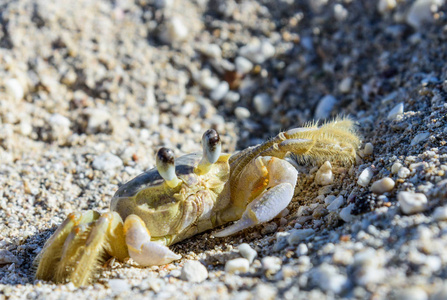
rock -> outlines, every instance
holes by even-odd
[[[334,14],[335,18],[339,21],[341,21],[345,20],[348,16],[348,11],[343,5],[339,4],[335,4],[334,7]]]
[[[437,207],[433,213],[432,216],[436,221],[446,221],[447,219],[447,206],[443,206],[441,207]]]
[[[365,169],[364,169],[360,175],[357,181],[357,184],[361,186],[366,187],[368,186],[373,176],[373,172],[371,168],[369,167]]]
[[[423,132],[416,135],[412,140],[410,144],[410,146],[414,146],[420,143],[421,142],[425,141],[430,135],[431,134],[427,132]]]
[[[350,92],[351,91],[352,83],[352,77],[345,77],[340,83],[338,87],[338,88],[340,92],[345,94]]]
[[[337,102],[337,100],[334,96],[330,95],[327,95],[322,98],[321,99],[318,104],[314,114],[315,119],[325,119],[329,118],[334,106]]]
[[[363,153],[368,156],[373,154],[373,152],[374,148],[372,143],[366,143],[364,147],[364,149]]]
[[[399,115],[403,114],[404,110],[404,105],[402,101],[401,103],[397,104],[388,114],[387,119],[390,120],[395,120]]]
[[[343,274],[339,273],[338,269],[334,266],[327,263],[323,263],[313,271],[311,276],[314,283],[321,289],[326,292],[331,292],[337,294],[341,293],[344,289],[348,287],[349,281],[347,277]]]
[[[207,44],[201,48],[201,52],[205,55],[212,58],[221,58],[222,54],[222,51],[218,44]]]
[[[92,165],[94,169],[102,171],[113,171],[115,170],[123,167],[123,163],[121,159],[117,156],[108,152],[96,157],[93,162]]]
[[[324,202],[326,204],[331,204],[337,197],[334,195],[329,195],[325,197]]]
[[[248,74],[253,68],[253,63],[249,60],[241,56],[238,56],[235,60],[235,66],[238,73],[243,74]]]
[[[49,119],[48,118],[48,123],[50,127],[52,140],[63,140],[68,137],[71,133],[70,128],[71,123],[69,119],[59,114],[55,113],[56,114],[51,115]]]
[[[342,220],[346,222],[351,222],[353,220],[354,216],[354,215],[351,214],[351,212],[355,205],[353,204],[349,204],[348,206],[344,208],[340,211],[339,215]]]
[[[332,167],[329,161],[326,161],[319,169],[316,174],[315,179],[315,183],[323,186],[326,185],[332,184],[333,182],[333,178]]]
[[[272,110],[273,106],[273,101],[271,97],[266,93],[256,94],[253,100],[253,103],[256,110],[261,116],[265,116],[267,114]]]
[[[427,293],[424,289],[421,288],[416,286],[412,286],[401,290],[396,291],[395,295],[394,295],[393,299],[398,300],[427,300],[429,299]]]
[[[383,268],[384,261],[384,257],[383,253],[376,250],[372,248],[367,248],[359,252],[354,255],[354,260],[353,264],[355,268],[354,278],[359,285],[365,286],[381,282],[385,277],[385,271]]]
[[[223,81],[219,83],[219,84],[216,88],[212,90],[210,94],[210,98],[215,101],[219,101],[223,99],[229,90],[229,84],[225,81]]]
[[[235,258],[237,259],[233,259],[226,262],[225,267],[225,272],[230,273],[245,273],[249,271],[249,261],[245,258]]]
[[[236,117],[240,120],[248,119],[250,116],[250,112],[247,108],[243,107],[236,107],[234,111]]]
[[[425,211],[426,209],[427,199],[425,195],[421,193],[414,193],[403,191],[401,191],[397,196],[401,209],[404,214],[412,214]]]
[[[396,7],[396,0],[379,0],[378,3],[377,7],[378,11],[382,14],[386,14],[388,12],[392,10]]]
[[[406,17],[406,22],[411,26],[417,30],[421,28],[424,23],[433,23],[434,19],[433,13],[437,10],[439,6],[443,5],[445,1],[443,0],[417,0],[412,4]]]
[[[230,105],[235,103],[239,101],[240,100],[240,96],[239,93],[232,91],[228,91],[224,98],[224,101]]]
[[[239,251],[242,256],[248,260],[250,264],[251,264],[257,255],[257,251],[252,248],[251,248],[249,244],[245,243],[242,244],[238,246],[238,248]]]
[[[331,212],[334,211],[335,211],[341,207],[345,202],[345,200],[343,196],[340,196],[336,198],[331,204],[327,206],[327,210]]]
[[[19,262],[17,258],[9,251],[4,249],[0,249],[0,265],[9,264],[15,263],[16,264]]]
[[[103,109],[97,109],[89,108],[84,111],[87,116],[88,116],[87,133],[91,134],[96,133],[102,131],[107,127],[107,123],[110,119],[111,118],[110,114],[107,110]]]
[[[380,195],[386,192],[388,192],[392,190],[394,188],[395,184],[394,180],[388,177],[383,178],[373,183],[371,187],[371,191],[376,194]]]
[[[309,254],[308,253],[308,248],[306,244],[302,243],[300,243],[297,248],[296,251],[296,255],[299,257],[305,255]]]
[[[290,231],[290,234],[287,239],[289,245],[297,245],[308,237],[313,235],[314,233],[315,235],[315,230],[308,228],[310,229],[295,229]]]
[[[400,167],[397,173],[397,174],[399,178],[407,178],[411,173],[411,172],[408,168],[404,167]]]
[[[392,166],[391,169],[391,173],[393,174],[397,174],[399,170],[402,166],[403,165],[399,162],[395,162]]]
[[[130,291],[131,287],[125,280],[121,279],[110,279],[108,283],[110,288],[114,294],[118,294],[123,293]]]
[[[188,39],[189,35],[189,31],[184,22],[178,17],[173,17],[166,20],[165,26],[163,30],[161,32],[160,38],[165,42],[169,44],[171,44],[177,42],[182,42]]]
[[[18,79],[13,78],[5,80],[5,86],[6,92],[12,96],[16,101],[19,101],[23,99],[24,95],[24,90],[21,84]]]
[[[188,260],[184,265],[181,271],[180,279],[194,283],[198,283],[202,282],[208,278],[208,272],[206,268],[203,264],[198,261],[192,260]]]
[[[252,62],[258,64],[262,64],[268,59],[272,57],[275,53],[275,49],[273,45],[269,41],[265,40],[261,41],[258,39],[254,39],[252,42],[241,48],[240,47],[239,54],[248,59]]]
[[[267,274],[269,275],[277,273],[281,268],[282,262],[280,258],[273,256],[266,256],[268,257],[264,257],[261,262],[262,266],[262,267],[266,273]]]

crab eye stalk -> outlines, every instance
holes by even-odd
[[[219,159],[221,152],[221,141],[218,133],[213,129],[209,129],[204,133],[202,138],[203,156],[196,169],[196,173],[200,175],[206,174],[210,170],[212,165]]]
[[[173,188],[178,186],[182,182],[178,178],[175,173],[175,159],[174,154],[172,150],[168,148],[163,147],[158,150],[156,157],[156,166],[158,171],[161,176],[165,181],[169,187]]]

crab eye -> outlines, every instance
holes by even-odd
[[[209,129],[204,133],[202,138],[203,156],[196,169],[196,173],[202,175],[207,173],[210,169],[212,164],[213,164],[219,159],[221,152],[221,143],[219,135],[214,129]]]
[[[175,159],[174,154],[172,150],[168,148],[163,147],[158,150],[156,157],[156,166],[159,173],[164,180],[165,180],[169,187],[173,188],[179,185],[182,182],[178,178],[175,173]]]

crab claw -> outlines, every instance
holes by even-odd
[[[175,159],[174,154],[172,150],[168,148],[163,147],[158,150],[156,157],[156,166],[158,171],[161,176],[165,181],[169,187],[173,188],[178,186],[181,182],[176,175],[175,170]]]
[[[181,258],[181,256],[174,253],[167,247],[150,240],[151,238],[150,233],[141,218],[133,214],[127,217],[124,223],[124,232],[129,254],[132,259],[142,266],[148,266],[168,264],[173,261]]]
[[[203,175],[207,173],[211,168],[212,164],[213,164],[219,159],[221,152],[221,141],[218,133],[213,129],[209,129],[203,134],[202,139],[203,154],[202,158],[197,167],[195,172],[199,175]]]

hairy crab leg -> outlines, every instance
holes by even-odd
[[[274,157],[264,156],[266,157],[258,157],[242,174],[240,184],[235,193],[234,207],[243,207],[245,202],[251,201],[247,206],[241,217],[237,222],[214,234],[217,238],[231,235],[245,229],[271,220],[279,214],[282,210],[286,208],[292,199],[297,179],[298,172],[291,164],[284,160]],[[255,185],[251,186],[249,191],[239,191],[239,189],[250,184],[245,182],[245,178],[252,178],[255,176],[259,177]],[[250,195],[256,195],[253,201]],[[257,171],[260,174],[252,174]]]
[[[124,224],[124,233],[130,257],[139,264],[143,266],[162,265],[167,264],[182,257],[174,253],[167,247],[158,243],[151,241],[150,233],[142,219],[134,214],[127,217]]]

